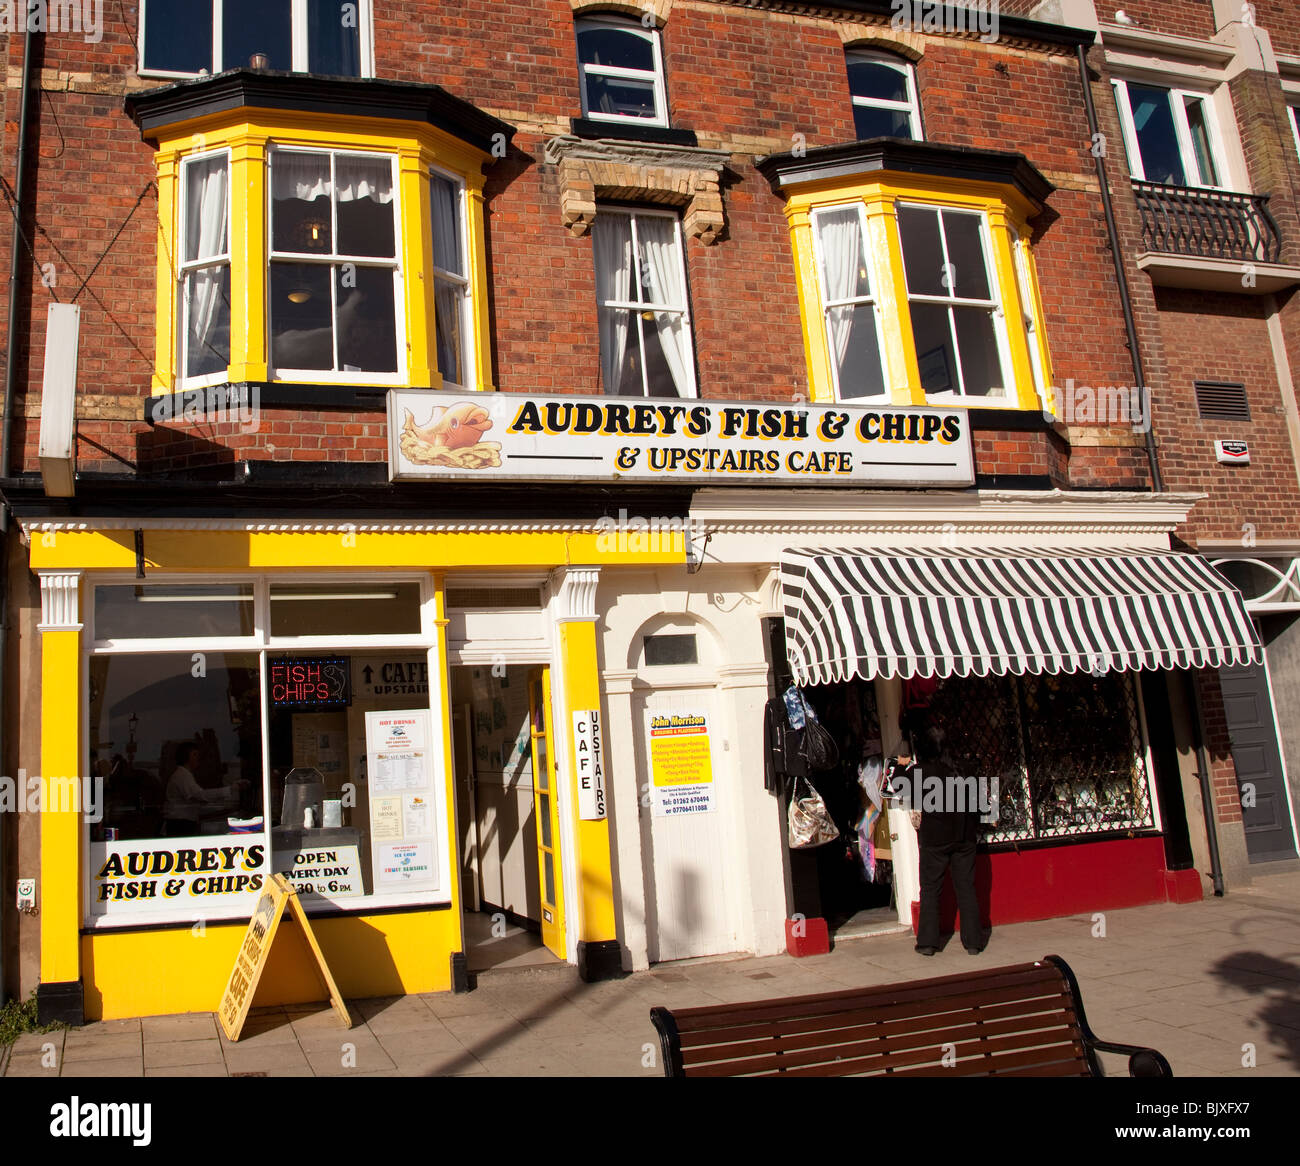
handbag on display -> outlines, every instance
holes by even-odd
[[[806,716],[806,721],[803,732],[803,747],[804,757],[810,770],[826,770],[834,768],[839,762],[839,751],[834,739],[827,729],[819,722],[813,709],[799,694]]]
[[[839,830],[832,819],[821,796],[806,778],[798,777],[795,782],[788,811],[789,845],[791,849],[802,849],[816,847],[832,841],[839,836]],[[807,789],[807,794],[802,797],[798,796],[801,782]]]

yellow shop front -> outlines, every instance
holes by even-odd
[[[41,1014],[77,1020],[215,1010],[260,888],[276,873],[294,883],[340,991],[351,998],[463,989],[486,920],[519,933],[544,959],[566,960],[592,979],[619,969],[603,771],[596,630],[596,585],[623,567],[682,564],[681,544],[612,546],[594,523],[414,523],[192,521],[84,519],[26,521],[31,567],[40,580],[40,771],[47,786],[76,774],[76,799],[47,799],[41,813]],[[319,984],[305,948],[293,935],[275,946],[255,1001],[260,1005],[319,1000]]]

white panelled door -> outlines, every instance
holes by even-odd
[[[646,698],[639,726],[646,783],[641,808],[643,852],[646,866],[648,957],[654,962],[733,952],[739,949],[739,874],[734,824],[739,802],[729,759],[736,753],[724,750],[725,730],[719,719],[720,702],[714,688],[674,689],[659,688]]]

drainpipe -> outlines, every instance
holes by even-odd
[[[1136,386],[1146,393],[1146,385],[1132,304],[1103,156],[1094,156],[1112,257],[1119,289]],[[1092,142],[1096,142],[1099,129],[1089,76],[1085,46],[1077,45],[1077,52],[1082,86]],[[1163,491],[1163,484],[1158,464],[1155,439],[1151,418],[1150,400],[1147,392],[1145,439],[1153,493]]]
[[[1210,771],[1205,739],[1201,697],[1193,676],[1187,675],[1191,698],[1187,705],[1190,715],[1211,865],[1211,875],[1215,896],[1222,897],[1225,891],[1210,784]],[[1132,304],[1104,161],[1100,155],[1094,157],[1112,257],[1119,289],[1129,347],[1137,386],[1146,391],[1145,378]],[[1085,46],[1079,44],[1076,49],[1084,98],[1092,141],[1096,142],[1099,129],[1089,76]],[[1163,483],[1159,467],[1148,390],[1145,442],[1153,492],[1163,492]]]
[[[16,334],[23,245],[21,225],[25,209],[26,171],[32,51],[32,33],[29,27],[24,36],[22,84],[15,182],[15,210],[11,246],[11,268],[9,284],[8,326],[2,427],[0,431],[0,480],[9,479],[13,402],[18,345]],[[7,743],[7,692],[6,673],[8,601],[8,540],[9,514],[7,506],[0,505],[0,770],[4,767],[5,747]],[[0,1006],[7,1001],[4,940],[0,933]],[[4,831],[0,828],[0,875],[5,871]],[[0,894],[8,895],[11,888],[0,879]]]

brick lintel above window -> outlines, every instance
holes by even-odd
[[[587,235],[595,218],[598,201],[627,201],[682,209],[684,233],[709,245],[717,241],[726,226],[721,191],[721,178],[731,156],[724,151],[610,140],[588,141],[573,135],[560,135],[547,142],[544,162],[558,167],[561,187],[561,213],[565,226],[576,236]]]

